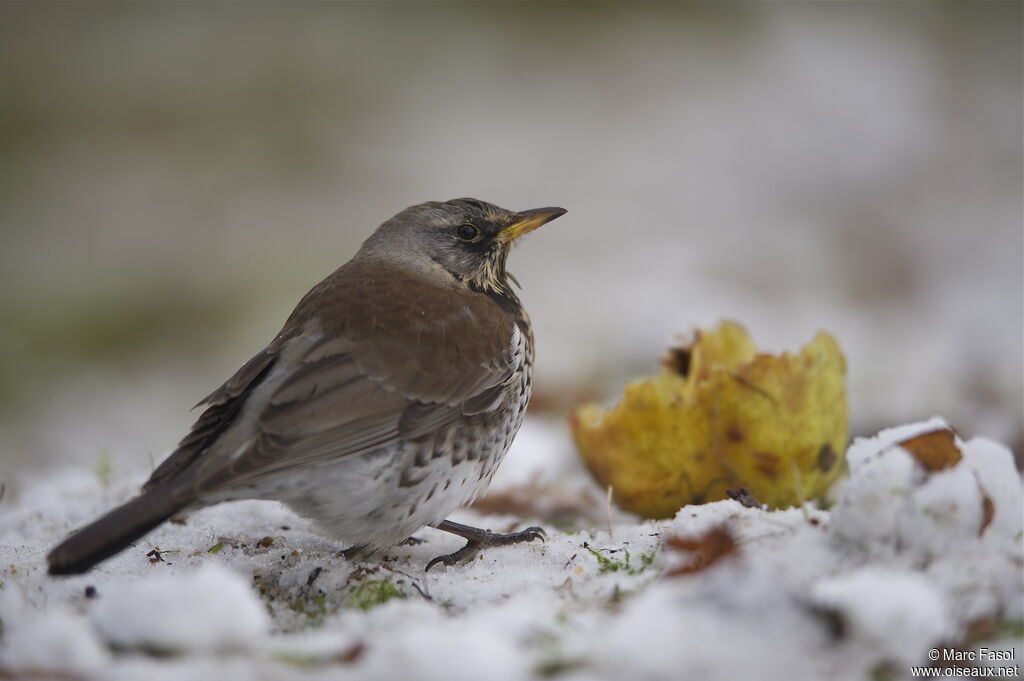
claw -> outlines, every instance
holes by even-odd
[[[462,536],[467,539],[467,543],[460,549],[452,553],[436,557],[429,562],[425,568],[425,572],[429,571],[435,564],[442,563],[449,566],[472,557],[482,548],[493,546],[502,546],[539,539],[546,542],[546,533],[541,527],[533,526],[519,532],[504,534],[496,533],[443,520],[436,528]]]
[[[446,566],[451,566],[461,561],[467,560],[473,557],[485,543],[479,541],[468,540],[466,544],[460,549],[452,553],[438,556],[429,561],[424,571],[428,572],[435,564],[442,563]]]
[[[532,539],[539,539],[543,542],[546,542],[546,538],[547,536],[545,531],[543,528],[536,526],[532,526],[516,534],[524,534],[524,535],[528,533],[532,535],[531,539],[527,541],[532,541]]]

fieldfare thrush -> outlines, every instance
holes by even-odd
[[[466,538],[464,548],[428,562],[451,565],[474,554],[481,547],[543,539],[543,530],[534,527],[512,534],[498,534],[448,521],[446,516],[485,490],[520,427],[530,395],[534,349],[530,320],[511,286],[506,264],[511,245],[522,235],[567,212],[559,207],[513,212],[469,198],[414,205],[379,226],[352,259],[304,295],[277,337],[199,404],[206,408],[174,452],[157,468],[136,497],[73,534],[48,554],[50,574],[77,574],[120,551],[168,519],[215,503],[243,499],[277,499],[359,552],[372,552],[397,544],[426,525]]]

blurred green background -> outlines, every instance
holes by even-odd
[[[410,203],[472,195],[513,209],[562,204],[570,214],[526,240],[510,261],[537,329],[537,408],[559,418],[582,395],[613,399],[624,380],[649,371],[674,334],[727,317],[741,321],[768,350],[796,348],[823,327],[837,336],[847,353],[854,434],[939,413],[968,435],[987,434],[1022,449],[1022,185],[1022,4],[1014,2],[930,3],[116,3],[6,3],[0,4],[0,345],[0,479],[7,481],[69,461],[91,466],[99,457],[140,467],[162,457],[190,424],[189,408],[271,338],[302,293],[348,258],[375,226]]]

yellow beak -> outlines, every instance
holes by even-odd
[[[513,241],[527,233],[566,213],[565,209],[557,207],[546,207],[527,210],[517,213],[518,220],[498,233],[496,240],[505,243]]]

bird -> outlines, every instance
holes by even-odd
[[[463,548],[428,561],[425,571],[438,564],[452,566],[486,548],[546,538],[539,526],[506,535],[450,521],[445,517],[486,490],[521,425],[531,392],[535,344],[530,320],[512,285],[519,282],[505,269],[511,248],[522,236],[568,212],[557,206],[513,212],[475,198],[412,205],[379,226],[349,261],[316,285],[300,300],[276,337],[196,406],[205,408],[174,451],[156,468],[135,497],[67,537],[46,556],[50,575],[78,574],[115,555],[163,523],[213,504],[245,499],[277,500],[314,522],[327,536],[351,544],[344,556],[368,556],[406,540],[427,525],[466,538]]]

